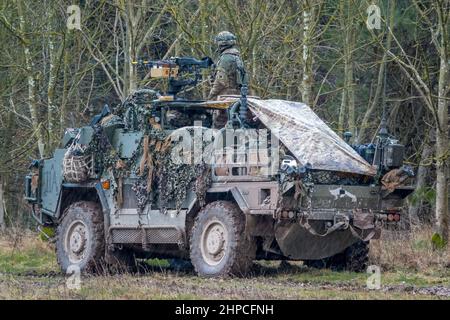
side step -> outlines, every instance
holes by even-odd
[[[115,226],[110,228],[109,231],[112,243],[121,244],[141,244],[144,246],[147,244],[177,244],[182,246],[185,242],[184,233],[181,229],[175,226],[144,226],[139,228],[127,226],[123,226],[119,227]]]

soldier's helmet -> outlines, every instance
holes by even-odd
[[[235,35],[228,31],[221,31],[215,38],[215,42],[218,46],[219,48],[224,47],[228,47],[232,46],[236,44],[236,39]]]

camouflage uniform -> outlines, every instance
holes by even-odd
[[[212,100],[217,98],[220,95],[240,95],[240,87],[242,83],[242,72],[239,68],[243,68],[243,63],[241,59],[239,50],[234,47],[226,49],[222,52],[217,65],[214,77],[214,81],[213,86],[210,92],[208,99]]]
[[[216,68],[214,75],[214,81],[207,100],[214,100],[221,95],[239,95],[242,84],[247,83],[247,78],[242,59],[241,59],[239,50],[235,47],[236,39],[234,35],[226,31],[222,31],[216,38],[216,42],[219,47],[220,56]],[[226,112],[217,110],[214,119],[214,128],[223,127],[226,121]]]

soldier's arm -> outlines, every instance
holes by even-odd
[[[213,85],[209,94],[208,99],[212,99],[215,97],[226,88],[226,78],[227,76],[225,70],[222,69],[218,67],[216,71],[216,74],[214,80]]]
[[[208,97],[209,100],[214,98],[225,89],[227,88],[229,82],[228,79],[228,74],[227,70],[228,70],[232,67],[230,63],[229,59],[222,59],[217,66],[214,82]]]

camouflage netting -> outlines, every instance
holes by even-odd
[[[172,151],[176,144],[166,132],[162,130],[159,124],[155,122],[151,116],[151,106],[141,103],[156,98],[156,93],[151,90],[145,90],[137,94],[132,95],[116,110],[122,117],[115,115],[106,116],[100,123],[94,126],[95,133],[93,139],[86,152],[94,154],[99,173],[107,169],[113,176],[112,187],[119,205],[123,202],[122,196],[123,188],[123,178],[135,175],[137,179],[132,188],[136,195],[138,206],[142,211],[148,203],[159,203],[159,207],[180,209],[189,189],[193,188],[200,203],[204,202],[206,191],[210,184],[210,167],[204,164],[182,164],[174,163],[172,156]],[[108,137],[117,127],[122,127],[126,130],[138,130],[143,132],[143,136],[132,156],[128,159],[121,159],[118,153],[111,144]],[[193,127],[188,127],[187,130],[192,134]]]
[[[151,101],[157,99],[159,94],[155,91],[151,89],[141,89],[128,97],[124,102],[124,103],[118,106],[115,113],[124,119],[125,129],[130,130],[139,130],[144,131],[148,130],[149,125],[148,120],[150,118],[152,109],[146,102]]]
[[[173,149],[178,142],[172,141],[172,136],[168,136],[161,130],[155,129],[150,131],[148,135],[144,137],[143,146],[143,156],[140,163],[140,167],[138,171],[140,178],[133,187],[138,199],[138,204],[141,209],[151,200],[157,200],[162,208],[168,208],[171,202],[174,202],[175,207],[178,211],[186,197],[188,190],[192,187],[201,206],[204,203],[206,191],[210,184],[210,166],[204,163],[195,164],[193,163],[177,163],[172,156]],[[191,134],[194,129],[192,127],[184,128]]]
[[[355,185],[368,183],[371,181],[371,177],[363,175],[341,172],[321,170],[316,171],[311,171],[311,179],[313,183],[318,184],[334,184],[351,185]]]
[[[140,153],[142,153],[141,161],[138,163],[138,167],[133,171],[140,177],[133,186],[132,188],[136,195],[139,208],[143,209],[146,204],[156,199],[155,194],[157,188],[154,184],[155,173],[158,168],[158,164],[161,164],[161,159],[166,151],[170,142],[167,138],[167,134],[163,131],[157,128],[151,128],[143,138],[140,144]]]

